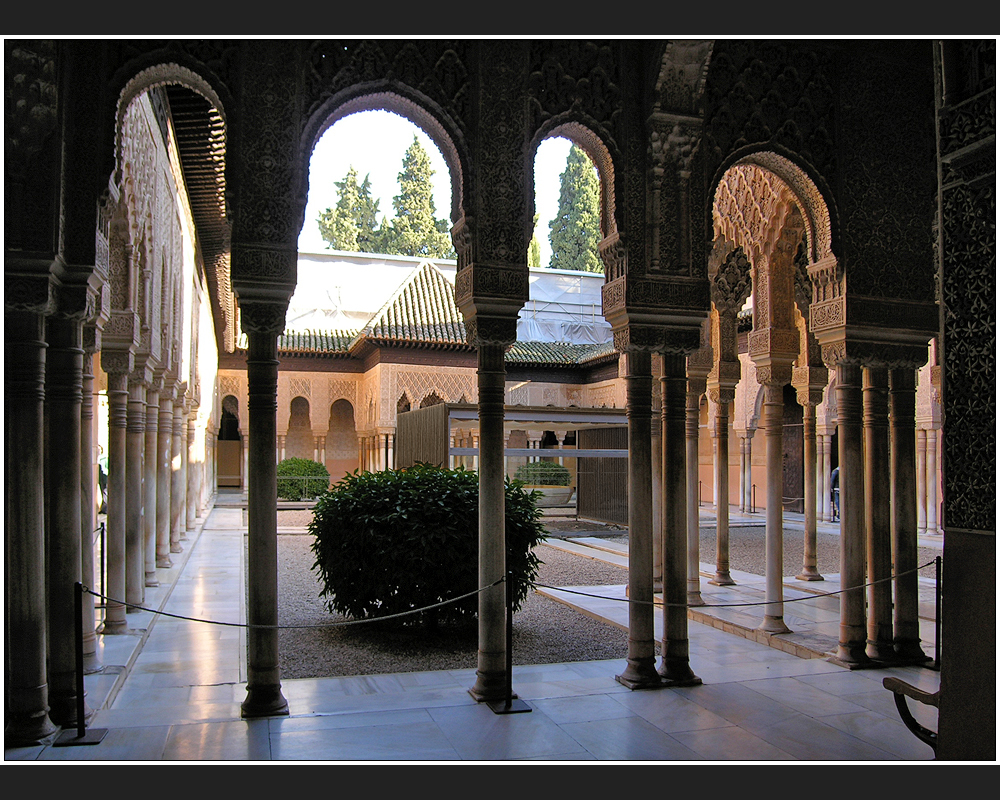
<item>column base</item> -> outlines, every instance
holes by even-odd
[[[875,665],[868,657],[864,649],[864,645],[860,643],[852,643],[838,645],[837,651],[828,661],[851,670],[862,669],[872,669]]]
[[[469,694],[478,702],[491,702],[507,699],[507,677],[505,672],[491,672],[477,671],[477,679],[475,685],[468,690]],[[517,698],[516,692],[511,698]]]
[[[156,559],[156,564],[157,568],[173,568],[173,563],[168,555],[158,555]]]
[[[128,631],[128,623],[126,619],[117,619],[106,616],[101,627],[101,633],[105,635],[115,635],[126,634]],[[124,614],[126,608],[122,607],[122,613]]]
[[[705,605],[705,602],[701,595],[699,590],[699,592],[688,592],[687,597],[687,604],[690,608],[690,606],[701,606]]]
[[[782,617],[765,616],[758,629],[764,632],[772,634],[782,634],[793,632],[785,624]]]
[[[905,640],[896,638],[894,647],[898,663],[908,665],[916,665],[926,663],[933,660],[931,657],[924,653],[920,645],[920,639],[907,639]]]
[[[183,550],[180,544],[172,544],[169,551],[173,554],[179,554],[183,552]]]
[[[145,587],[150,588],[160,587],[160,582],[159,582],[155,572],[153,573],[146,573],[144,583]]]
[[[729,572],[725,571],[726,572],[717,572],[714,578],[707,580],[710,585],[723,586],[736,585],[736,581],[733,580]]]
[[[665,685],[655,667],[655,657],[636,659],[629,659],[625,671],[621,674],[614,677],[616,681],[632,690],[636,690],[652,688],[661,688]]]
[[[899,663],[899,659],[892,642],[878,642],[868,641],[866,648],[866,654],[872,661],[882,665],[894,665]]]
[[[50,697],[51,708],[49,714],[52,721],[65,729],[78,727],[77,708],[77,699],[75,693],[64,697]],[[84,718],[85,726],[93,717],[95,712],[92,708],[88,707],[84,698]]]
[[[35,714],[23,715],[10,714],[5,727],[4,738],[5,747],[25,747],[49,744],[59,729],[50,719],[46,710]]]
[[[287,701],[282,695],[280,684],[258,687],[248,687],[247,696],[241,705],[241,718],[254,718],[274,716],[287,716],[289,712]]]
[[[796,576],[796,580],[809,581],[824,581],[825,578],[813,568],[804,568],[802,572]]]
[[[694,674],[687,659],[680,659],[663,657],[658,672],[662,679],[664,687],[681,687],[702,685],[703,681]]]

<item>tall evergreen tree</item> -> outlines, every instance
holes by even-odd
[[[599,200],[599,183],[594,165],[582,149],[573,144],[568,155],[566,170],[560,175],[560,194],[557,214],[550,223],[550,240],[552,251],[549,268],[603,272],[603,266],[598,253],[598,245],[601,238]]]
[[[533,231],[531,240],[529,244],[528,255],[528,264],[529,268],[539,268],[541,265],[541,255],[540,244],[537,235],[537,224],[540,216],[537,212],[533,218]]]
[[[359,186],[357,171],[352,165],[343,180],[335,183],[339,192],[337,205],[322,212],[317,220],[321,234],[330,249],[354,252],[381,252],[385,233],[380,230],[378,220],[378,200],[372,197],[369,175]]]
[[[428,156],[415,135],[413,142],[407,151],[399,175],[400,194],[394,197],[393,203],[396,214],[391,224],[387,253],[419,257],[455,258],[455,254],[447,229],[447,222],[436,220],[431,177],[434,173]]]

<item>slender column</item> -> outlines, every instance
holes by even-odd
[[[817,445],[815,429],[816,411],[816,404],[807,400],[803,407],[804,490],[805,520],[803,560],[803,568],[797,579],[807,581],[819,581],[824,579],[817,568]]]
[[[922,663],[929,659],[920,647],[918,601],[915,442],[915,410],[916,374],[914,369],[898,368],[889,371],[889,391],[891,455],[892,513],[892,540],[894,547],[895,594],[894,615],[894,649],[898,659],[910,663]]]
[[[107,635],[125,633],[127,629],[125,600],[127,579],[126,563],[126,511],[127,489],[126,472],[127,450],[127,407],[128,397],[126,372],[110,372],[108,376],[109,430],[108,455],[108,491],[106,533],[107,559],[107,596],[103,633]]]
[[[479,507],[479,586],[492,586],[479,594],[478,621],[478,656],[477,679],[470,692],[477,700],[495,700],[506,696],[506,609],[504,584],[492,585],[506,574],[505,541],[505,505],[503,435],[505,367],[503,358],[505,346],[497,343],[479,343],[478,348],[478,379],[480,434]]]
[[[282,435],[277,436],[278,448],[278,453],[277,464],[285,460],[285,447],[286,437]]]
[[[46,365],[45,398],[47,425],[46,484],[48,492],[47,539],[46,557],[49,640],[48,662],[50,715],[53,722],[66,726],[77,723],[75,664],[75,632],[76,628],[74,584],[81,579],[81,468],[82,342],[82,323],[75,320],[49,317],[47,334],[49,345]]]
[[[661,683],[655,664],[653,586],[652,501],[652,476],[650,431],[652,408],[651,355],[647,352],[634,351],[626,353],[627,365],[626,387],[627,391],[626,409],[628,420],[628,492],[629,566],[628,575],[629,621],[628,655],[626,669],[615,679],[630,689],[647,688]]]
[[[767,603],[764,618],[758,629],[771,633],[785,633],[790,632],[783,620],[783,482],[782,478],[783,456],[783,384],[775,382],[764,383],[764,400],[762,414],[764,418],[767,476],[765,565],[766,597]]]
[[[715,585],[731,585],[735,583],[730,574],[729,505],[728,501],[729,489],[729,404],[734,398],[734,391],[731,387],[717,386],[710,389],[710,396],[716,408],[715,431],[714,491],[716,498],[716,577],[709,582]]]
[[[184,444],[183,429],[184,412],[183,407],[183,395],[182,390],[178,389],[177,398],[174,402],[172,412],[171,434],[170,493],[170,552],[177,554],[184,551],[180,543],[181,531],[181,521],[185,499],[186,478],[183,467],[184,461],[182,451],[186,448]]]
[[[5,656],[6,744],[32,745],[41,743],[58,730],[49,717],[49,696],[46,669],[47,644],[45,583],[44,414],[46,347],[43,316],[30,312],[5,309],[5,466],[6,562],[19,568],[7,570],[5,577],[6,628]]]
[[[387,455],[386,469],[395,469],[394,440],[394,434],[386,434],[386,441],[387,447],[386,451]]]
[[[938,439],[937,430],[930,427],[927,431],[927,454],[926,458],[927,470],[926,484],[927,496],[927,507],[926,511],[927,521],[927,533],[932,534],[940,534],[938,519],[938,492],[939,478],[937,466],[938,446]]]
[[[156,567],[170,569],[173,565],[170,556],[171,514],[171,468],[173,409],[173,389],[165,385],[160,395],[160,405],[158,421],[157,478],[157,499],[156,508],[157,514],[156,537]]]
[[[157,548],[157,529],[158,509],[157,496],[158,454],[158,429],[160,380],[154,380],[146,391],[146,404],[144,484],[144,582],[146,587],[160,586],[156,570]]]
[[[126,592],[125,599],[129,606],[139,606],[144,602],[145,578],[145,542],[143,480],[146,408],[146,387],[141,379],[137,380],[133,377],[129,380],[126,431]]]
[[[891,490],[889,463],[888,374],[885,368],[867,367],[863,371],[865,492],[867,560],[868,564],[868,635],[866,652],[870,659],[881,661],[893,661],[895,657],[892,627],[892,562],[890,536],[891,516],[890,512]]]
[[[819,501],[823,521],[832,521],[831,477],[832,467],[831,451],[832,443],[832,437],[825,435],[819,435],[819,443],[821,460],[819,480]]]
[[[85,346],[82,365],[81,455],[81,582],[92,590],[95,584],[94,543],[96,524],[95,509],[94,448],[93,395],[94,391],[93,352]],[[92,594],[86,593],[82,596],[83,610],[83,621],[82,625],[84,666],[85,673],[97,672],[103,667],[97,649],[95,600]]]
[[[288,706],[281,690],[279,669],[277,571],[277,469],[275,448],[277,420],[277,333],[269,330],[245,329],[248,336],[247,372],[248,386],[248,439],[249,461],[248,488],[248,556],[247,617],[248,676],[247,695],[242,705],[242,717],[256,717],[288,714]]]
[[[739,469],[739,510],[741,513],[747,511],[745,500],[746,447],[746,436],[739,436],[739,452],[740,456]]]
[[[872,666],[866,652],[865,593],[865,536],[864,465],[862,455],[862,379],[860,366],[842,363],[837,366],[837,389],[840,507],[841,580],[839,641],[835,661],[850,668],[860,668]]]
[[[663,584],[663,554],[662,550],[664,525],[663,508],[663,486],[662,467],[663,463],[661,414],[654,411],[651,415],[651,461],[653,553],[653,579],[654,593],[662,592]],[[560,449],[562,445],[561,432],[557,432]]]
[[[185,520],[184,529],[190,531],[196,527],[197,509],[199,464],[195,450],[196,432],[196,411],[192,408],[186,422],[186,459],[187,481]]]
[[[662,658],[658,671],[666,686],[694,686],[703,682],[692,672],[689,661],[689,643],[686,605],[691,594],[690,563],[685,563],[686,550],[690,558],[688,512],[691,498],[686,455],[690,455],[687,433],[687,411],[692,393],[686,378],[687,363],[684,356],[664,353],[661,380],[661,422],[663,449],[662,473],[663,477],[664,513],[663,545],[664,563]],[[697,582],[698,573],[696,564],[694,575]]]
[[[752,479],[752,439],[753,431],[748,430],[745,442],[746,452],[744,483],[745,499],[744,497],[745,510],[749,513],[755,511],[753,502]]]
[[[926,481],[927,469],[926,465],[927,443],[927,431],[922,428],[916,431],[916,481],[917,503],[917,526],[919,532],[927,532],[927,500]]]

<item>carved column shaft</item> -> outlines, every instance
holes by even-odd
[[[656,672],[653,615],[652,476],[650,427],[652,412],[651,355],[647,352],[628,352],[626,374],[629,464],[628,473],[629,569],[628,573],[629,607],[629,631],[627,664],[624,672],[616,677],[619,682],[633,689],[660,684],[660,679]],[[670,579],[665,575],[665,594]]]
[[[916,466],[917,518],[918,531],[927,532],[927,499],[926,484],[927,470],[926,466],[927,442],[927,431],[922,428],[916,431],[916,453],[917,457]]]
[[[129,606],[138,606],[144,602],[145,577],[145,537],[143,484],[146,408],[146,388],[141,380],[129,380],[129,394],[127,410],[126,450],[126,601]]]
[[[178,389],[178,396],[173,405],[171,426],[170,505],[170,552],[176,554],[183,552],[181,544],[182,524],[185,503],[186,475],[184,467],[185,461],[183,453],[186,449],[186,438],[184,434],[184,412],[182,391]]]
[[[47,652],[46,602],[45,591],[44,412],[46,347],[43,316],[30,312],[5,309],[5,360],[6,536],[5,540],[7,563],[18,565],[18,569],[8,571],[5,582],[7,636],[5,690],[7,716],[5,734],[8,743],[39,744],[57,730],[50,718],[46,662]]]
[[[144,582],[146,587],[154,587],[159,585],[156,571],[158,503],[157,497],[158,453],[159,381],[147,388],[146,399],[146,417],[144,450],[145,454],[144,475]]]
[[[497,343],[480,343],[477,349],[480,434],[479,501],[479,587],[489,586],[506,574],[504,458],[504,433],[503,429],[505,372],[504,357],[505,345]],[[500,584],[480,593],[478,612],[479,637],[477,679],[470,693],[479,700],[499,699],[506,696],[506,593],[504,584]]]
[[[783,482],[783,418],[784,414],[783,383],[769,382],[764,385],[764,400],[762,414],[764,420],[767,473],[765,581],[767,606],[760,629],[772,633],[786,633],[788,629],[783,620]]]
[[[716,414],[714,422],[715,434],[714,489],[716,500],[716,539],[717,567],[716,576],[712,583],[716,585],[730,585],[734,583],[729,572],[729,553],[730,549],[729,524],[729,405],[734,396],[732,388],[716,386],[710,390],[710,396],[715,404]]]
[[[171,513],[171,467],[173,438],[172,434],[173,420],[173,389],[166,385],[161,393],[158,422],[157,459],[157,498],[156,509],[157,513],[156,536],[156,567],[161,568],[172,568],[172,561],[170,557]]]
[[[200,466],[195,449],[196,437],[196,419],[195,412],[191,411],[185,423],[186,435],[186,468],[187,482],[185,495],[186,499],[184,529],[188,531],[192,530],[196,527],[197,509],[197,503]]]
[[[919,664],[927,659],[920,645],[918,592],[917,521],[915,450],[915,411],[916,375],[913,369],[898,368],[889,371],[889,393],[891,453],[892,519],[892,541],[894,545],[895,598],[894,607],[894,646],[898,659]]]
[[[817,568],[817,472],[818,468],[816,426],[816,404],[807,401],[803,406],[803,448],[804,470],[804,505],[805,519],[803,561],[803,568],[797,579],[811,581],[823,580]]]
[[[874,660],[887,661],[894,659],[892,624],[892,563],[890,537],[891,516],[890,512],[891,492],[890,471],[885,467],[890,464],[889,449],[888,401],[888,372],[885,368],[867,367],[863,371],[865,491],[867,560],[868,564],[868,628],[867,655]]]
[[[108,452],[108,484],[106,545],[107,595],[103,633],[108,634],[124,633],[127,628],[124,603],[126,595],[127,575],[126,561],[127,441],[127,407],[128,397],[126,372],[110,372],[108,376],[109,431]]]
[[[700,543],[698,486],[699,482],[699,425],[700,401],[704,388],[704,382],[688,380],[685,408],[685,456],[686,478],[687,556],[687,600],[689,605],[704,605],[700,592]],[[728,547],[727,549],[727,571],[728,569]],[[663,458],[667,457],[665,448]]]
[[[94,390],[93,355],[90,350],[84,349],[82,375],[81,443],[81,580],[84,585],[93,589],[95,585],[94,542],[96,525],[94,430],[93,396]],[[86,592],[83,596],[83,648],[85,673],[97,672],[101,667],[101,660],[97,653],[95,598]]]

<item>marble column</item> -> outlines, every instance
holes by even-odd
[[[840,505],[840,546],[841,580],[839,641],[834,661],[851,669],[872,666],[866,652],[865,567],[865,530],[864,471],[862,425],[862,367],[852,364],[842,363],[837,366],[837,390]]]
[[[96,509],[94,465],[95,459],[93,398],[94,394],[93,353],[95,348],[85,344],[82,367],[81,446],[81,579],[84,586],[94,590],[95,584],[94,543],[96,527]],[[82,598],[83,610],[83,641],[84,671],[89,674],[99,671],[103,666],[97,651],[95,600],[93,595],[85,592]]]
[[[49,692],[46,666],[47,642],[45,581],[44,414],[46,351],[44,315],[7,308],[5,312],[5,460],[6,552],[7,564],[18,564],[18,569],[8,571],[5,577],[6,628],[5,675],[5,743],[9,745],[41,744],[58,730],[49,717]]]
[[[663,464],[661,411],[653,408],[651,419],[651,464],[652,504],[653,554],[653,579],[654,593],[662,593],[663,583],[663,558],[662,545],[664,537],[663,496],[663,485],[662,468]],[[562,445],[562,438],[557,431],[561,449]]]
[[[198,475],[200,471],[200,467],[195,448],[196,438],[196,410],[192,409],[189,413],[186,423],[186,468],[187,480],[185,518],[184,530],[191,531],[196,527],[198,487]]]
[[[831,487],[832,461],[832,437],[827,435],[819,435],[818,440],[820,458],[818,498],[821,516],[824,521],[833,521]]]
[[[278,359],[277,354],[277,332],[269,327],[258,329],[251,322],[254,312],[244,318],[244,328],[248,336],[247,366],[249,423],[248,430],[249,469],[248,480],[248,540],[247,635],[247,695],[240,707],[245,718],[288,714],[288,704],[281,691],[278,642],[277,551],[277,465],[276,460]]]
[[[762,413],[765,429],[765,438],[767,481],[766,496],[765,591],[767,606],[759,629],[772,634],[788,633],[789,629],[783,621],[783,485],[782,471],[783,465],[783,384],[779,382],[765,382],[764,387],[764,399]],[[758,369],[758,379],[762,373]]]
[[[890,511],[891,494],[888,411],[888,371],[881,367],[866,367],[863,371],[863,423],[864,441],[867,579],[868,609],[866,654],[873,660],[883,662],[894,662],[892,591],[892,557],[890,537],[891,516]]]
[[[932,534],[939,534],[938,506],[939,502],[938,497],[939,477],[937,465],[938,461],[938,431],[934,428],[928,428],[927,433],[926,463],[927,469],[926,483],[927,497],[926,515],[927,519],[927,533]]]
[[[745,494],[744,499],[744,510],[748,513],[754,513],[755,511],[752,484],[752,443],[753,431],[748,430],[745,439],[745,447],[746,453],[743,480],[743,486]]]
[[[716,576],[709,582],[715,585],[731,585],[735,583],[730,574],[729,501],[729,405],[736,396],[733,387],[717,385],[709,389],[710,398],[715,406],[716,412],[714,421],[715,437],[714,479],[714,493],[716,500]]]
[[[685,495],[686,517],[687,563],[687,601],[689,606],[705,605],[700,593],[700,544],[699,485],[699,454],[700,400],[705,391],[706,383],[704,378],[688,376],[685,397]],[[728,538],[725,553],[725,568],[728,575]],[[662,457],[666,458],[665,442]],[[663,423],[661,406],[661,429]],[[661,384],[661,397],[664,388]]]
[[[914,369],[896,368],[889,371],[889,392],[892,505],[891,539],[894,546],[895,597],[894,610],[894,647],[897,658],[905,663],[922,663],[928,660],[920,645],[918,590],[917,523],[916,514],[915,419],[916,374]]]
[[[661,662],[657,672],[666,686],[692,686],[703,683],[690,668],[687,606],[691,588],[688,512],[690,501],[687,461],[687,398],[695,392],[688,391],[686,358],[682,355],[664,354],[661,378],[661,421],[664,524],[662,550],[664,555],[663,598],[663,636],[661,642]],[[632,532],[630,518],[630,546]],[[694,575],[698,578],[697,566]]]
[[[650,428],[652,416],[652,391],[651,358],[649,352],[633,351],[625,354],[627,361],[626,390],[626,409],[628,421],[628,512],[629,546],[628,590],[629,604],[628,655],[625,671],[615,678],[630,689],[646,688],[662,684],[655,665],[653,587],[652,474]]]
[[[157,497],[156,510],[157,514],[156,535],[156,567],[161,568],[171,568],[173,564],[170,557],[171,517],[171,476],[173,413],[173,387],[166,382],[160,394],[160,404],[158,420],[157,463]]]
[[[49,317],[47,327],[48,348],[45,378],[45,405],[47,432],[46,477],[49,511],[46,518],[47,529],[46,540],[48,643],[48,676],[50,715],[53,722],[65,726],[77,724],[77,694],[75,660],[75,583],[81,580],[81,425],[83,348],[82,343],[82,323],[78,320]]]
[[[127,456],[127,405],[128,401],[127,372],[108,372],[109,431],[106,539],[107,555],[106,560],[107,584],[103,631],[104,635],[125,633],[127,628],[125,600],[127,580],[126,512],[127,490],[126,470]]]
[[[747,440],[745,435],[739,437],[740,458],[739,469],[739,511],[742,513],[747,512],[745,480],[747,455]]]
[[[927,532],[927,499],[926,482],[927,472],[926,465],[927,443],[927,433],[925,429],[921,428],[916,431],[916,481],[917,503],[917,527],[919,532],[923,533]]]
[[[183,389],[179,388],[173,405],[171,426],[170,501],[170,552],[176,554],[183,553],[181,542],[182,518],[185,502],[186,476],[184,472],[184,461],[182,451],[186,449],[184,431]]]
[[[803,449],[804,471],[804,530],[803,567],[796,579],[806,581],[821,581],[824,577],[817,571],[817,502],[818,498],[817,483],[817,472],[818,468],[816,426],[816,404],[810,397],[800,398],[803,410]]]
[[[478,380],[480,435],[479,506],[479,586],[489,588],[479,594],[477,678],[469,693],[479,701],[497,700],[506,697],[506,608],[504,583],[491,586],[506,574],[505,540],[504,431],[504,386],[505,382],[504,343],[478,343]]]
[[[160,379],[155,379],[146,390],[146,403],[144,484],[144,582],[146,587],[160,586],[156,570],[158,504],[157,500],[159,455],[158,450],[158,434],[159,396],[162,383]]]
[[[129,607],[142,605],[145,597],[145,540],[143,488],[146,405],[146,386],[141,377],[134,374],[129,378],[126,429],[126,600]]]

